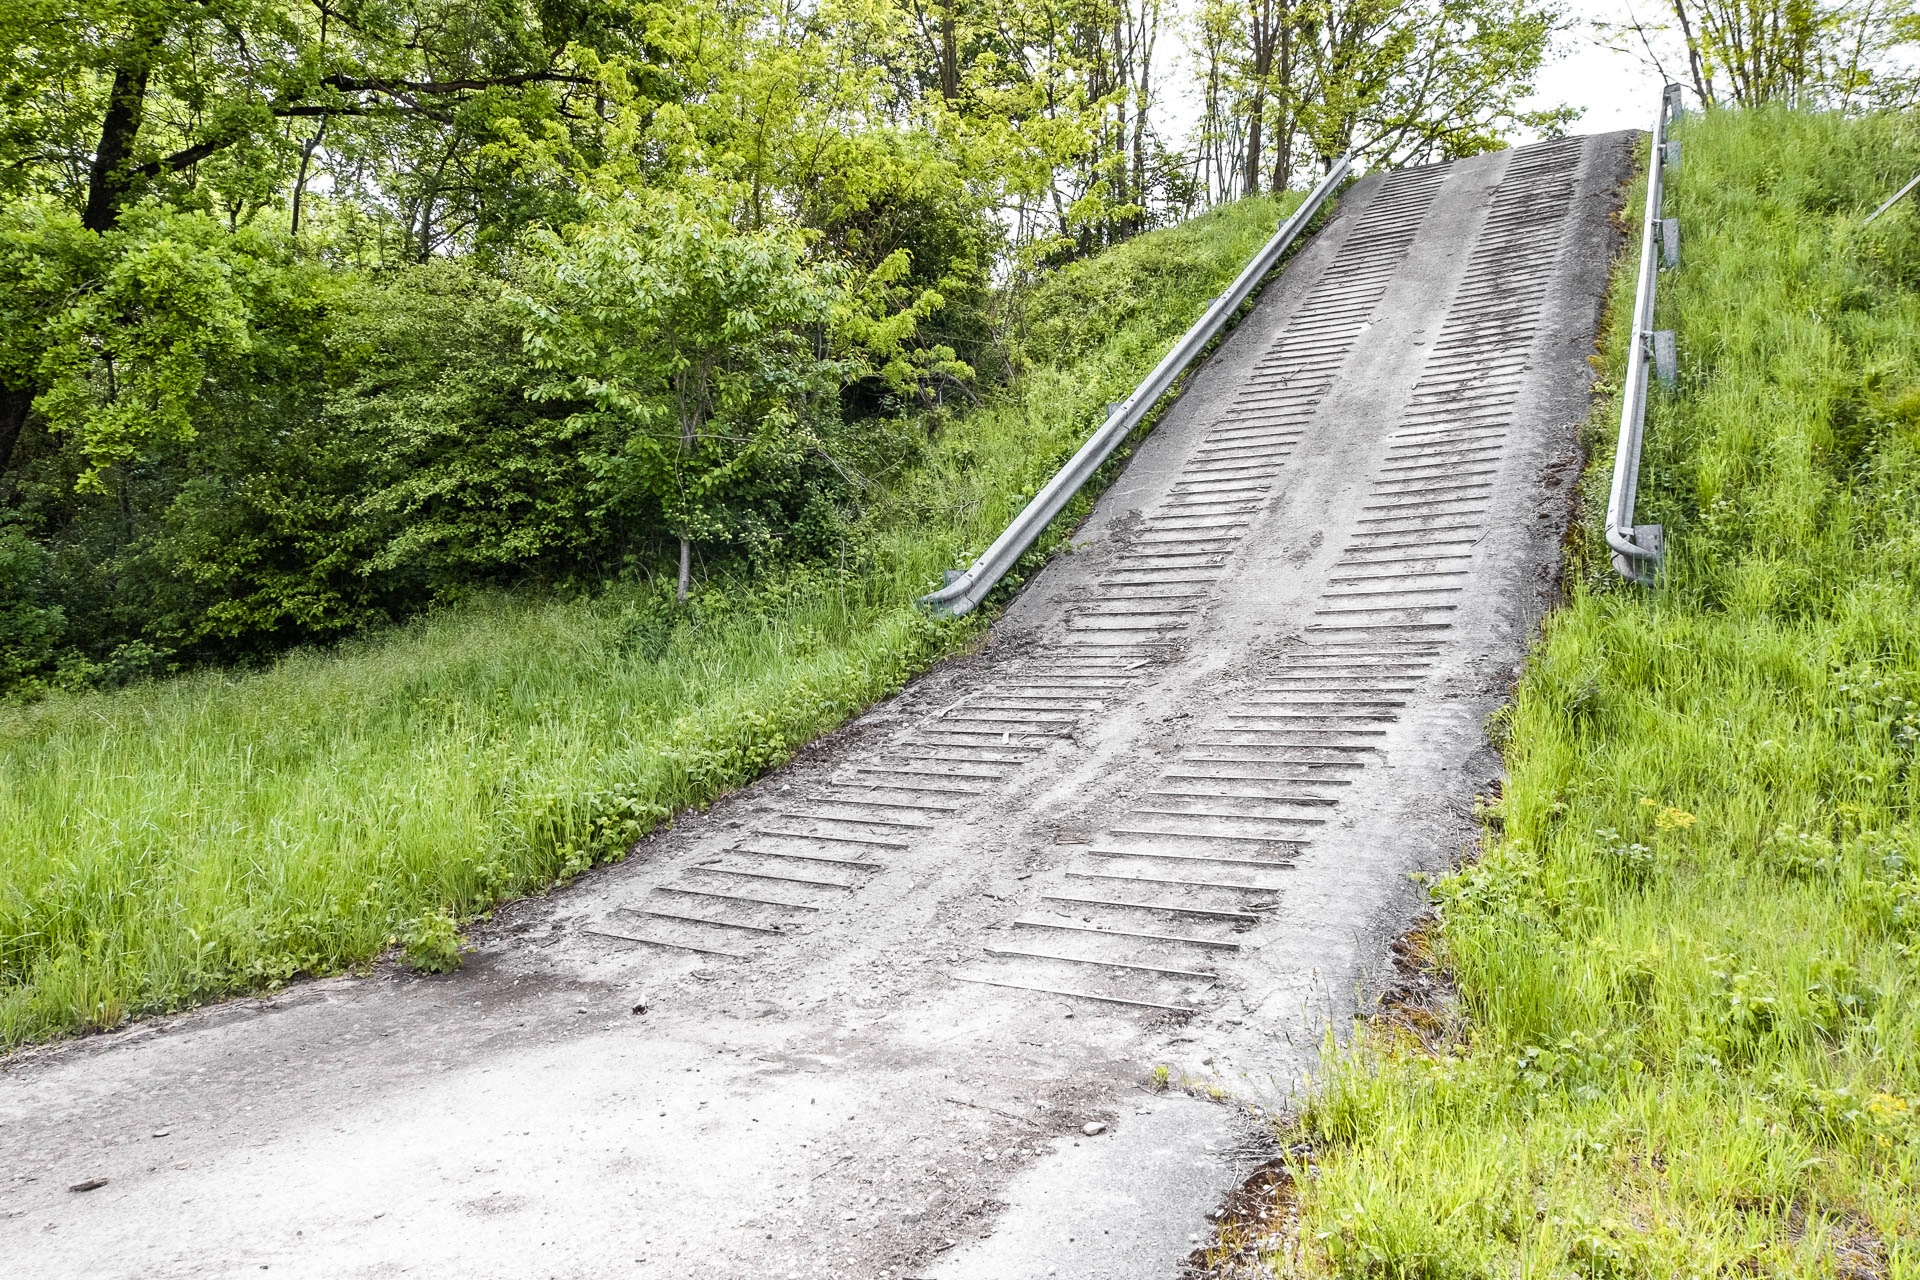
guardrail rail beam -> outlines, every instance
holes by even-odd
[[[1107,419],[965,572],[949,571],[944,587],[918,600],[930,612],[958,617],[977,607],[1120,444],[1128,437],[1259,285],[1352,169],[1352,156],[1343,156],[1235,279],[1126,400],[1111,408]]]
[[[1664,532],[1659,525],[1636,525],[1634,521],[1648,387],[1649,362],[1662,385],[1671,386],[1677,375],[1677,347],[1673,330],[1653,330],[1657,273],[1660,266],[1677,267],[1680,255],[1678,220],[1661,216],[1666,167],[1678,161],[1678,144],[1666,136],[1682,110],[1680,85],[1666,85],[1649,144],[1648,185],[1626,375],[1622,391],[1622,410],[1604,532],[1615,570],[1627,580],[1644,585],[1653,583],[1664,554]]]

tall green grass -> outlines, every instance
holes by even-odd
[[[938,624],[911,602],[978,552],[1250,257],[1291,202],[1257,198],[1148,236],[1060,273],[1027,300],[1035,366],[1012,388],[948,425],[910,475],[874,497],[845,563],[708,582],[684,611],[646,588],[617,589],[587,601],[494,597],[440,613],[380,638],[289,658],[258,674],[203,674],[145,687],[0,709],[0,1044],[9,1046],[365,963],[398,939],[432,960],[447,923],[619,856],[644,831],[751,778],[976,635],[984,618]],[[1023,565],[1030,572],[1085,510],[1084,497]]]
[[[1329,1056],[1322,1085],[1299,1123],[1313,1150],[1297,1164],[1302,1231],[1273,1262],[1280,1273],[1356,1276],[1920,1276],[1920,834],[1914,829],[1920,704],[1920,216],[1910,207],[1863,231],[1862,216],[1920,167],[1920,133],[1910,118],[1719,111],[1682,127],[1684,161],[1671,188],[1686,237],[1684,267],[1661,278],[1662,321],[1680,334],[1681,383],[1652,397],[1641,519],[1667,525],[1671,561],[1660,589],[1633,589],[1610,578],[1598,533],[1618,401],[1601,396],[1570,600],[1550,619],[1510,710],[1492,729],[1505,743],[1509,780],[1489,818],[1483,858],[1436,886],[1442,915],[1433,957],[1455,976],[1464,1026],[1441,1030],[1390,1017]],[[1633,264],[1617,269],[1602,368],[1615,386],[1622,372]]]

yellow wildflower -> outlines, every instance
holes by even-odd
[[[1670,806],[1665,808],[1656,816],[1655,824],[1658,829],[1666,831],[1691,828],[1697,822],[1694,814]]]
[[[1866,1103],[1866,1110],[1877,1119],[1883,1122],[1896,1122],[1906,1118],[1910,1110],[1910,1105],[1907,1099],[1901,1096],[1878,1091]]]

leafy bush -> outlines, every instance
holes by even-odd
[[[45,551],[17,529],[0,525],[0,689],[19,686],[49,671],[66,632],[64,611],[41,600],[44,578]]]
[[[8,581],[66,623],[54,637],[51,614],[21,615],[0,632],[0,697],[200,663],[262,660],[295,646],[364,633],[478,589],[517,584],[592,584],[655,572],[678,533],[696,538],[706,570],[739,558],[768,567],[840,550],[865,490],[913,461],[925,433],[884,413],[843,421],[840,390],[867,347],[820,356],[811,346],[857,309],[834,273],[805,264],[791,235],[735,236],[696,219],[612,213],[551,242],[548,256],[508,260],[505,277],[460,259],[374,276],[325,268],[281,233],[222,227],[204,213],[141,211],[104,236],[78,229],[70,216],[30,206],[13,211],[0,257],[17,343],[1,347],[0,378],[30,378],[42,389],[10,467]],[[682,455],[677,404],[695,405],[694,448]],[[668,305],[704,280],[700,314]],[[900,343],[866,319],[862,342]],[[666,334],[699,335],[696,346],[660,345]],[[672,238],[668,223],[705,232]],[[627,253],[646,259],[626,278]]]
[[[428,913],[408,923],[401,941],[405,963],[411,968],[423,973],[438,974],[451,972],[459,968],[461,963],[462,945],[457,923],[450,915],[443,911]]]

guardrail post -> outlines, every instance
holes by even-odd
[[[1680,262],[1680,247],[1679,220],[1673,216],[1659,219],[1662,266],[1667,269],[1677,268]]]
[[[1677,83],[1667,83],[1664,88],[1664,99],[1663,106],[1669,121],[1677,121],[1684,113],[1683,87]]]
[[[1677,349],[1676,336],[1674,330],[1659,330],[1650,334],[1652,355],[1657,379],[1665,386],[1670,388],[1674,385],[1677,375]]]
[[[1670,170],[1675,169],[1679,166],[1681,159],[1681,142],[1677,140],[1668,140],[1664,146],[1663,164],[1665,168]]]

